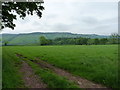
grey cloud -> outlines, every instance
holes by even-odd
[[[71,27],[71,25],[61,24],[63,23],[59,23],[55,25],[52,27],[53,30],[58,31],[70,31]]]
[[[87,24],[98,24],[99,22],[99,20],[98,19],[94,17],[91,17],[87,16],[89,17],[84,17],[82,18],[82,22],[86,23]]]
[[[58,31],[58,32],[62,31],[65,32],[67,31],[75,33],[86,33],[109,34],[112,32],[117,31],[117,3],[101,2],[95,3],[97,2],[83,3],[78,3],[79,0],[76,3],[75,1],[69,2],[65,2],[61,3],[49,1],[46,0],[46,3],[44,4],[45,8],[45,11],[43,11],[43,15],[41,19],[39,19],[35,16],[29,16],[24,20],[26,21],[20,20],[16,22],[17,27],[15,29],[15,33],[18,32],[22,33],[25,32],[31,32],[35,31],[42,32],[42,31],[47,32]],[[11,31],[7,31],[10,32],[11,34]],[[13,31],[12,33],[14,33]]]

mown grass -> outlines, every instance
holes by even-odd
[[[22,76],[19,71],[20,66],[21,62],[21,61],[18,60],[13,53],[14,52],[8,52],[10,51],[3,50],[2,57],[3,62],[2,60],[3,64],[2,65],[2,88],[20,88],[24,87],[23,81],[22,80]]]
[[[44,69],[40,68],[40,66],[32,62],[27,60],[28,64],[32,67],[35,72],[36,75],[40,76],[43,82],[47,84],[47,88],[80,88],[72,82],[67,80],[66,78],[59,76],[51,71],[47,69]]]
[[[115,88],[119,86],[117,85],[118,67],[118,46],[116,45],[72,45],[74,46],[70,45],[72,46],[23,46],[7,47],[3,47],[3,51],[5,49],[9,50],[9,52],[17,52],[22,54],[25,56],[29,57],[29,59],[33,59],[36,57],[38,57],[50,63],[55,65],[56,66],[64,69],[74,74],[75,75],[83,77],[89,80],[91,80],[95,82],[100,83],[109,87]]]

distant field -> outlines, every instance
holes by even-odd
[[[19,53],[29,58],[30,60],[35,58],[38,57],[42,60],[44,60],[51,64],[56,66],[57,67],[64,69],[77,76],[80,76],[92,81],[102,84],[109,87],[113,87],[114,88],[119,86],[117,86],[118,64],[118,46],[116,45],[68,45],[64,46],[9,46],[3,47],[3,62],[3,69],[7,72],[3,71],[3,74],[6,76],[3,76],[3,80],[4,84],[9,84],[6,79],[8,76],[6,75],[8,75],[6,68],[8,69],[13,68],[14,71],[14,68],[9,64],[12,64],[12,62],[16,62],[20,63],[18,58],[16,58],[15,53]],[[23,82],[16,79],[20,79],[21,76],[19,75],[14,78],[13,79],[19,84],[23,84],[21,83]],[[17,72],[18,68],[15,68],[15,70],[13,73],[13,74]],[[4,65],[8,65],[6,66],[4,66]],[[14,87],[16,86],[14,85],[13,85]],[[11,67],[8,67],[9,66]]]

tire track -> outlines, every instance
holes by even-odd
[[[20,71],[23,75],[23,78],[22,76],[25,86],[29,88],[45,88],[48,86],[42,82],[40,78],[39,76],[38,78],[38,76],[34,74],[34,72],[30,66],[24,61],[22,61],[22,65]],[[20,55],[16,54],[19,58],[20,58]]]
[[[42,68],[46,68],[51,70],[58,75],[66,78],[71,81],[76,83],[80,88],[87,88],[91,89],[89,88],[94,89],[98,88],[102,90],[104,89],[107,90],[111,90],[111,88],[109,88],[100,84],[95,83],[86,79],[82,78],[78,76],[75,76],[68,72],[60,68],[54,66],[44,61],[39,59],[40,58],[37,58],[33,60],[29,60],[37,64]],[[20,58],[26,58],[28,57],[24,57],[23,55],[18,54]]]
[[[56,67],[44,61],[40,60],[38,58],[34,60],[31,60],[40,66],[40,67],[45,68],[51,69],[51,70],[57,74],[66,78],[71,81],[74,81],[78,86],[79,84],[80,88],[99,88],[106,89],[110,90],[110,88],[108,88],[102,85],[98,84],[95,83],[86,79],[82,78],[78,76],[74,76],[70,73],[62,69]]]

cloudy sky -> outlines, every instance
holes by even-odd
[[[8,28],[6,28],[1,32],[4,33],[22,33],[41,32],[67,32],[83,34],[94,34],[105,35],[109,35],[112,33],[118,32],[118,4],[117,0],[101,0],[101,2],[97,0],[58,0],[44,0],[44,4],[42,4],[45,8],[46,9],[42,12],[43,14],[41,19],[35,15],[33,16],[28,16],[23,20],[19,18],[15,21],[14,22],[16,25],[15,30],[12,30]]]

